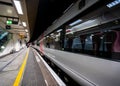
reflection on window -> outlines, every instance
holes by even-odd
[[[11,38],[11,34],[10,34],[7,32],[1,30],[0,33],[0,52],[2,52],[6,47],[6,46]]]

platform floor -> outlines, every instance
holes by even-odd
[[[20,50],[20,51],[6,56],[2,58],[0,58],[0,86],[59,86],[58,83],[55,78],[54,79],[55,75],[54,73],[50,74],[52,73],[47,69],[49,68],[45,66],[45,64],[39,55],[33,48],[28,48],[26,47]],[[60,80],[57,78],[59,80],[59,84],[60,84]],[[66,85],[61,85],[64,86]],[[54,78],[53,76],[54,75]]]
[[[27,48],[25,48],[16,53],[12,54],[9,55],[2,58],[0,58],[0,86],[13,86],[14,81],[19,71],[19,69],[23,61],[26,54]]]
[[[20,86],[46,86],[45,81],[44,83],[44,79],[38,64],[37,63],[34,55],[32,49],[30,49],[29,54],[28,58],[29,56],[27,63],[23,78],[22,83],[22,85]]]

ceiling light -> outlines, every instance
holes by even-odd
[[[7,11],[10,15],[12,12],[12,10],[8,9]]]
[[[62,30],[63,29],[59,29],[58,31],[57,29],[57,32],[61,32]]]
[[[68,25],[71,26],[75,25],[81,22],[83,21],[80,19],[79,19],[74,22]]]
[[[23,14],[23,13],[20,1],[16,0],[13,0],[14,3],[17,10],[18,14]]]
[[[25,29],[26,32],[29,32],[27,31],[29,30]]]
[[[92,19],[94,20],[89,20],[80,24],[77,25],[71,28],[71,31],[75,32],[78,31],[84,30],[95,26],[99,25],[100,21],[97,19]]]
[[[22,22],[23,26],[26,27],[26,25],[27,27],[26,22]]]
[[[6,47],[2,46],[0,47],[3,49]]]
[[[51,34],[51,36],[55,34],[51,33],[50,36]]]
[[[119,4],[120,4],[120,0],[116,0],[106,5],[108,8],[111,8]]]

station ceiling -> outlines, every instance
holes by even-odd
[[[39,2],[38,7],[37,14],[35,15],[37,15],[34,27],[32,26],[30,27],[35,29],[30,32],[32,32],[31,35],[31,40],[29,41],[32,41],[38,38],[40,35],[41,34],[53,23],[56,19],[62,15],[63,15],[63,13],[70,5],[76,1],[77,0],[40,0],[38,1],[36,0],[36,2]],[[31,4],[28,4],[30,2],[31,1],[32,3],[32,0],[26,0],[26,1],[30,1],[28,2],[27,4],[28,10],[30,12],[32,8],[33,7],[28,6]],[[28,15],[30,17],[32,14],[29,13]],[[36,5],[37,3],[34,2]]]
[[[27,29],[28,30],[28,34],[30,34],[30,41],[34,41],[36,39],[51,25],[58,17],[62,16],[64,11],[73,3],[78,0],[0,0],[0,26],[5,30],[12,33],[18,34],[22,34],[26,35],[27,34],[25,30]],[[10,19],[11,20],[12,18],[12,20],[16,19],[20,19],[19,20],[18,24],[15,25],[15,24],[10,25],[12,29],[8,30],[6,30],[6,21]],[[23,14],[23,15],[18,14],[18,13],[15,6],[14,1],[20,1],[22,6]],[[22,23],[22,22],[26,22],[27,26],[25,28]]]
[[[7,31],[11,33],[21,35],[21,34],[25,36],[27,36],[27,34],[25,30],[28,30],[29,32],[29,28],[27,16],[26,5],[25,0],[20,0],[22,5],[23,12],[24,14],[23,15],[19,15],[15,7],[15,3],[14,5],[13,0],[0,0],[0,29],[5,30],[3,31]],[[18,23],[14,24],[13,24],[8,25],[12,28],[10,29],[6,29],[7,22],[6,24],[7,20],[18,21]],[[27,26],[25,28],[22,23],[22,22],[26,22]]]

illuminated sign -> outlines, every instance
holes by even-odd
[[[18,24],[18,20],[7,20],[6,23],[8,25],[14,24]]]
[[[7,25],[11,25],[12,24],[12,20],[8,20],[6,21]]]

